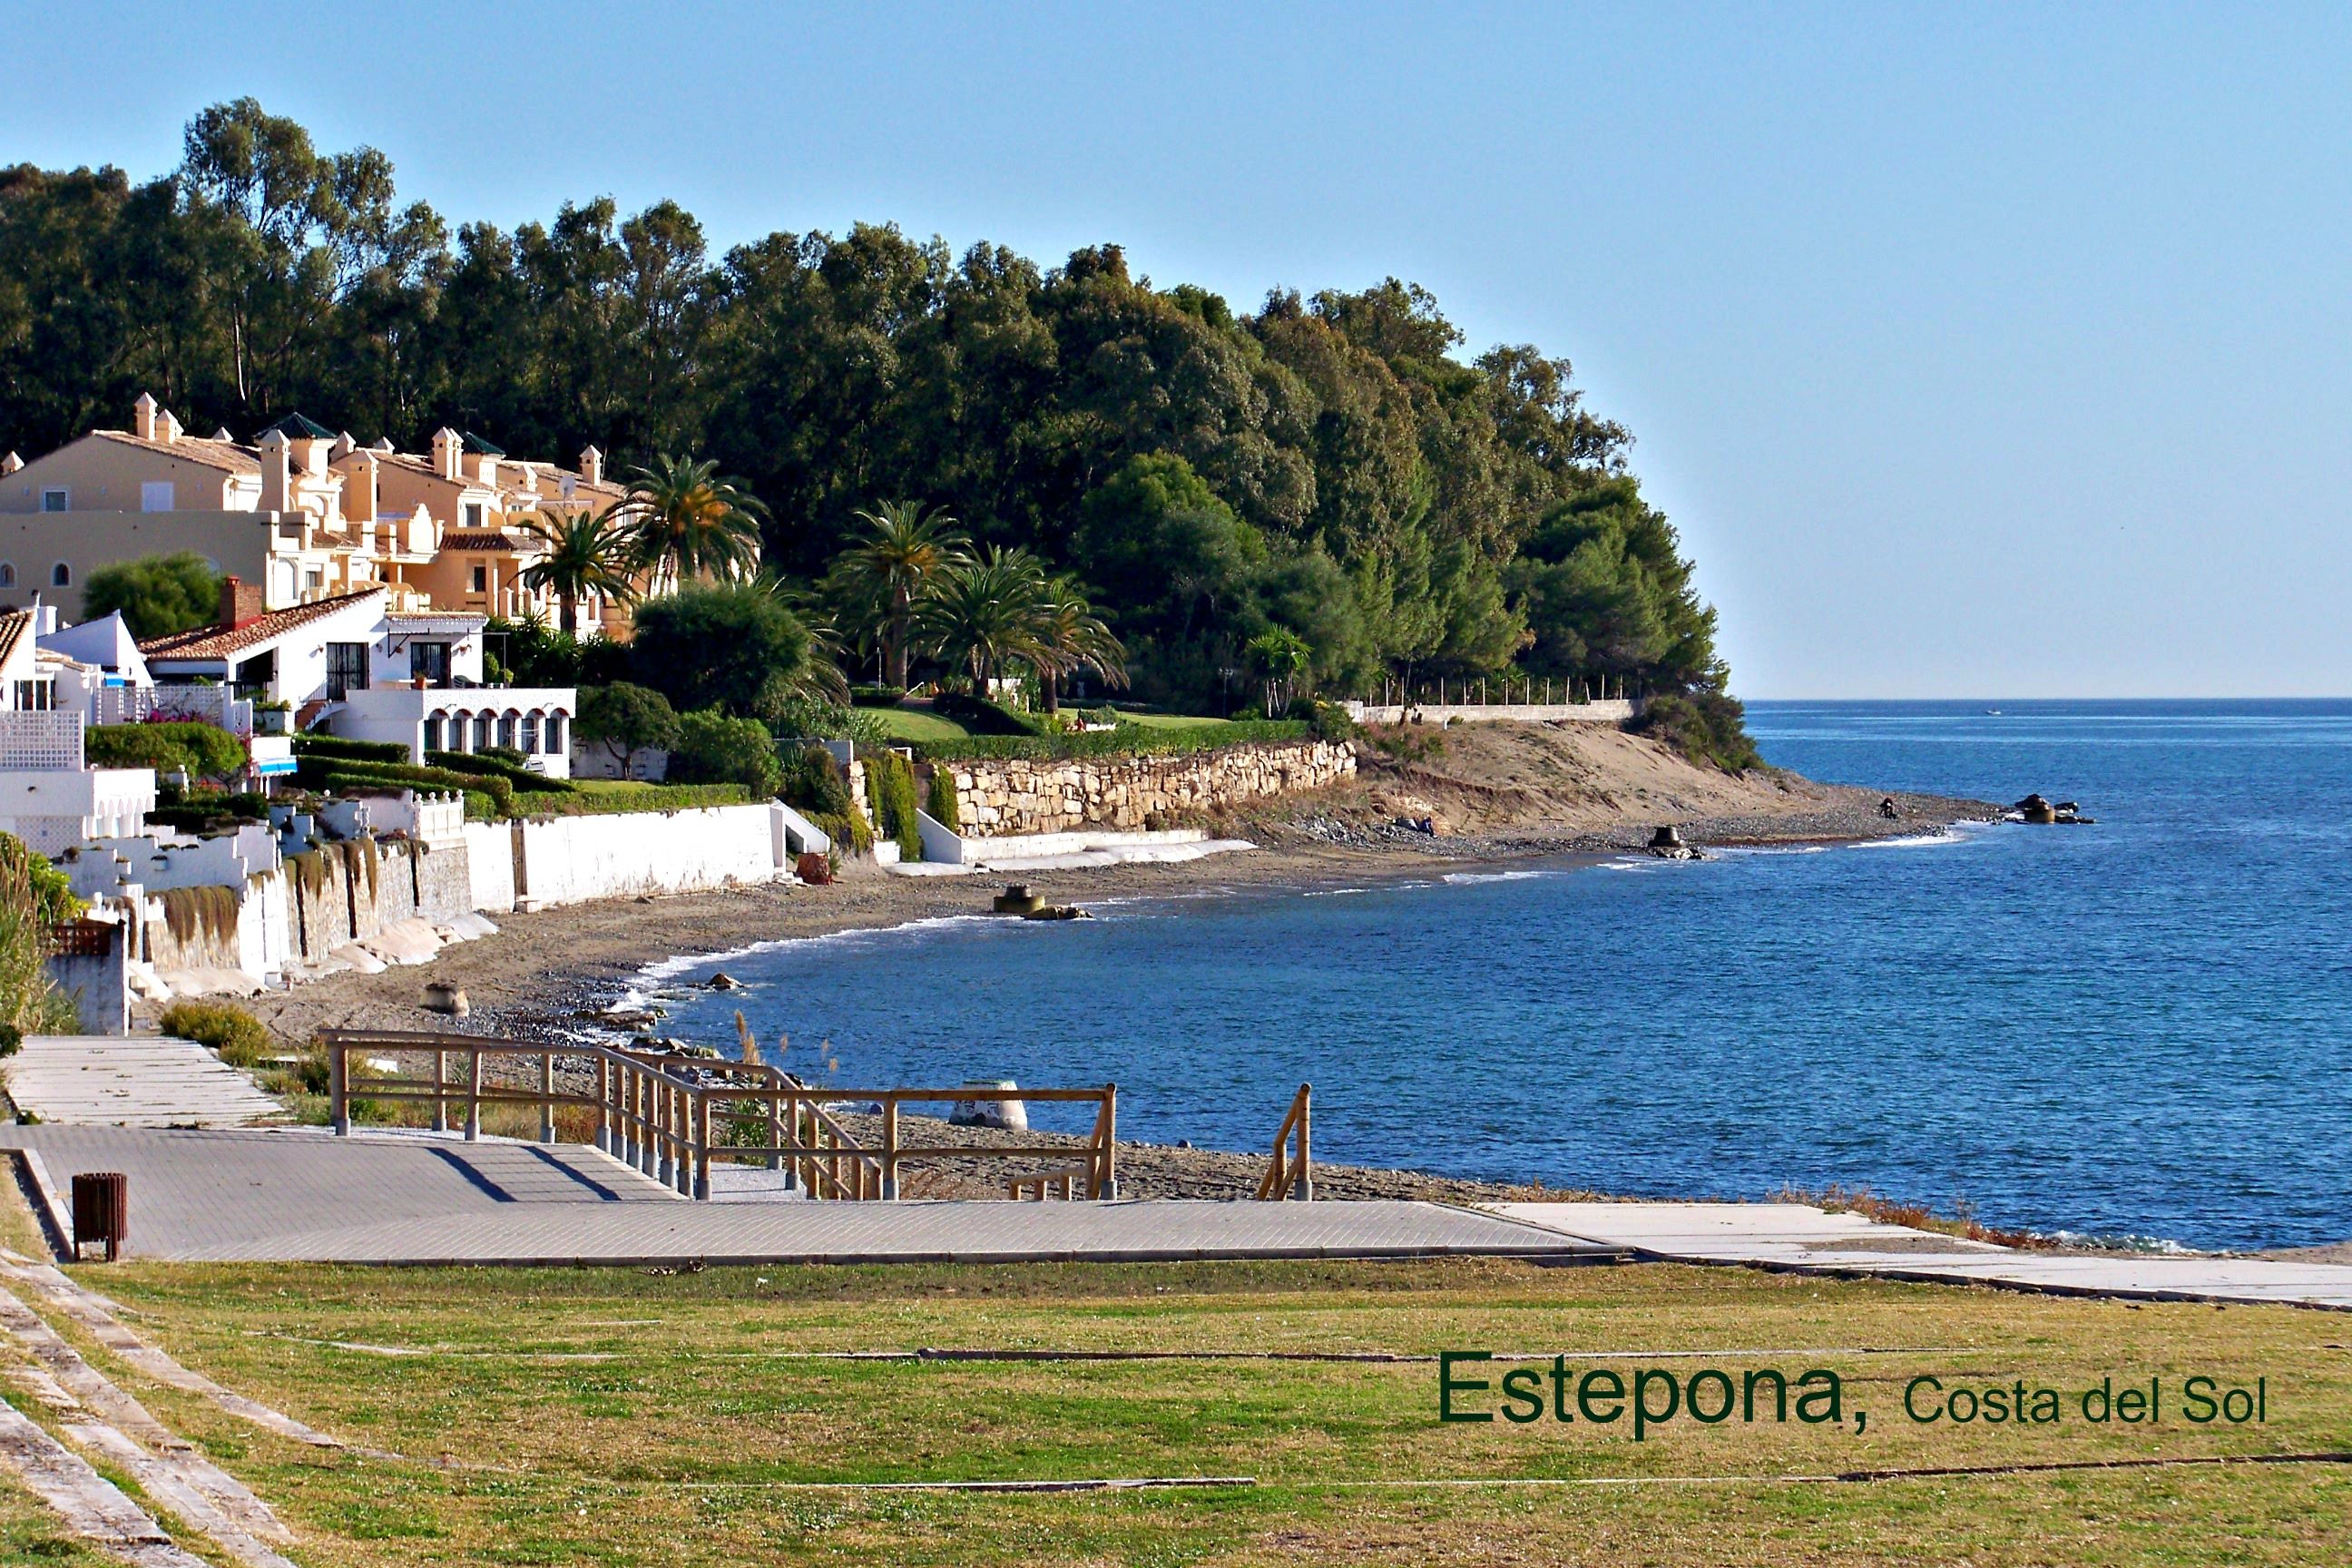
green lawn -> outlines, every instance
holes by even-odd
[[[295,1523],[304,1564],[1197,1563],[1304,1565],[1381,1563],[2167,1564],[2343,1561],[2352,1534],[2352,1470],[2321,1464],[2090,1469],[1835,1483],[1836,1472],[2352,1450],[2352,1367],[2340,1317],[2287,1310],[2121,1304],[1663,1266],[1548,1269],[1492,1259],[1423,1263],[726,1268],[665,1277],[631,1269],[465,1270],[126,1265],[81,1271],[184,1362],[308,1422],[403,1458],[379,1460],[300,1449],[90,1352]],[[1565,1357],[1582,1372],[1823,1367],[1844,1380],[1843,1425],[1669,1421],[1636,1443],[1624,1424],[1439,1424],[1434,1364],[1352,1358],[1468,1348]],[[2267,1379],[2268,1425],[2040,1426],[1915,1426],[1901,1417],[1905,1385],[1927,1373],[1953,1386],[2084,1388],[2102,1380]],[[1024,1495],[862,1489],[856,1482],[1192,1476],[1252,1477],[1255,1484],[1199,1489]],[[822,1360],[814,1353],[929,1348],[1181,1353],[1187,1359]],[[0,1545],[30,1539],[37,1523],[21,1504],[0,1508]]]
[[[1121,721],[1144,728],[1172,729],[1227,726],[1231,721],[1207,716],[1171,715],[1138,712],[1121,709]]]
[[[928,709],[894,707],[859,710],[881,724],[886,734],[894,740],[908,742],[936,742],[966,738],[970,732],[963,725],[935,714]]]

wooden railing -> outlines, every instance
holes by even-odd
[[[1276,1201],[1291,1198],[1307,1202],[1313,1196],[1310,1161],[1310,1107],[1311,1085],[1302,1083],[1275,1139],[1271,1163],[1255,1195],[1259,1200]],[[1295,1155],[1290,1150],[1295,1139]]]
[[[595,1115],[595,1146],[684,1194],[709,1198],[712,1161],[762,1163],[813,1199],[895,1200],[908,1163],[953,1159],[1056,1160],[1076,1180],[1062,1186],[1094,1200],[1116,1197],[1116,1085],[1079,1089],[844,1089],[814,1087],[768,1064],[669,1055],[615,1047],[523,1041],[452,1034],[330,1029],[320,1035],[328,1056],[331,1122],[338,1135],[349,1135],[354,1100],[425,1105],[432,1129],[446,1131],[457,1113],[468,1141],[480,1137],[484,1107],[513,1104],[539,1110],[539,1140],[554,1142],[558,1107],[583,1107]],[[905,1144],[900,1138],[900,1108],[907,1104],[976,1102],[1097,1103],[1096,1123],[1085,1144]],[[828,1109],[845,1101],[879,1107],[879,1142],[862,1141]],[[560,1057],[575,1078],[593,1070],[593,1089],[566,1089],[557,1069]],[[430,1058],[430,1077],[411,1072],[403,1064]],[[391,1072],[370,1067],[365,1058],[394,1058]]]

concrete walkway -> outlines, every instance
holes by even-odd
[[[0,1063],[9,1099],[47,1123],[141,1127],[234,1127],[284,1113],[282,1103],[256,1088],[247,1075],[221,1062],[212,1050],[193,1041],[169,1037],[27,1037],[16,1055]]]
[[[1612,1249],[1501,1217],[1444,1205],[1399,1202],[1301,1205],[1179,1201],[1024,1204],[976,1201],[842,1204],[786,1200],[693,1203],[588,1147],[368,1133],[340,1141],[310,1129],[185,1131],[0,1126],[0,1149],[18,1149],[48,1194],[54,1229],[74,1173],[119,1170],[130,1178],[130,1257],[170,1259],[482,1264],[1129,1260],[1264,1258],[1396,1258],[1466,1254],[1608,1259]]]
[[[2284,1303],[2352,1310],[2352,1266],[2232,1258],[2120,1253],[2053,1254],[2005,1248],[1792,1204],[1559,1203],[1486,1205],[1488,1213],[1649,1258],[1706,1264],[1738,1264],[1800,1272],[1993,1286],[2059,1294],[2118,1298]]]

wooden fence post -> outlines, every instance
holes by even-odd
[[[331,1040],[328,1045],[331,1085],[331,1105],[334,1133],[338,1136],[350,1136],[350,1127],[348,1048],[341,1041]]]
[[[540,1089],[541,1096],[540,1142],[552,1145],[556,1141],[553,1096],[554,1090],[554,1057],[551,1051],[542,1055],[541,1058]]]
[[[898,1195],[898,1104],[895,1096],[883,1100],[883,1146],[880,1179],[880,1197],[885,1201],[894,1201]]]
[[[446,1095],[446,1051],[437,1047],[433,1053],[435,1068],[435,1090],[432,1107],[432,1130],[438,1134],[447,1132]]]
[[[595,1145],[599,1151],[610,1154],[614,1152],[611,1095],[612,1072],[610,1059],[600,1052],[596,1059],[596,1096],[598,1103],[598,1119]]]
[[[481,1092],[483,1085],[483,1061],[480,1047],[469,1047],[469,1081],[465,1139],[468,1142],[478,1141],[481,1128]]]
[[[698,1200],[709,1200],[711,1194],[710,1178],[711,1163],[711,1098],[707,1092],[694,1097],[696,1144],[691,1195]]]

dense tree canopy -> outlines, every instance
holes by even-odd
[[[668,202],[627,217],[601,197],[509,232],[397,200],[389,159],[372,149],[322,153],[300,127],[245,99],[196,115],[178,170],[141,184],[116,170],[0,169],[0,447],[42,452],[97,424],[120,424],[138,393],[150,390],[193,428],[251,432],[289,410],[415,450],[442,424],[488,432],[516,453],[565,455],[593,441],[625,473],[687,453],[739,479],[770,571],[812,585],[845,548],[868,548],[880,506],[939,508],[977,552],[1019,549],[1084,594],[1122,647],[1139,696],[1208,703],[1262,679],[1246,649],[1276,629],[1305,645],[1310,689],[1510,671],[1714,690],[1726,678],[1675,532],[1626,471],[1631,436],[1586,407],[1566,361],[1516,344],[1471,357],[1429,292],[1392,279],[1362,291],[1276,292],[1252,315],[1202,289],[1138,277],[1117,245],[1086,247],[1052,268],[987,243],[958,253],[885,226],[766,237],[714,257],[693,216]],[[868,676],[892,675],[908,612],[869,572],[887,612],[862,643]],[[858,624],[844,608],[815,629]]]

